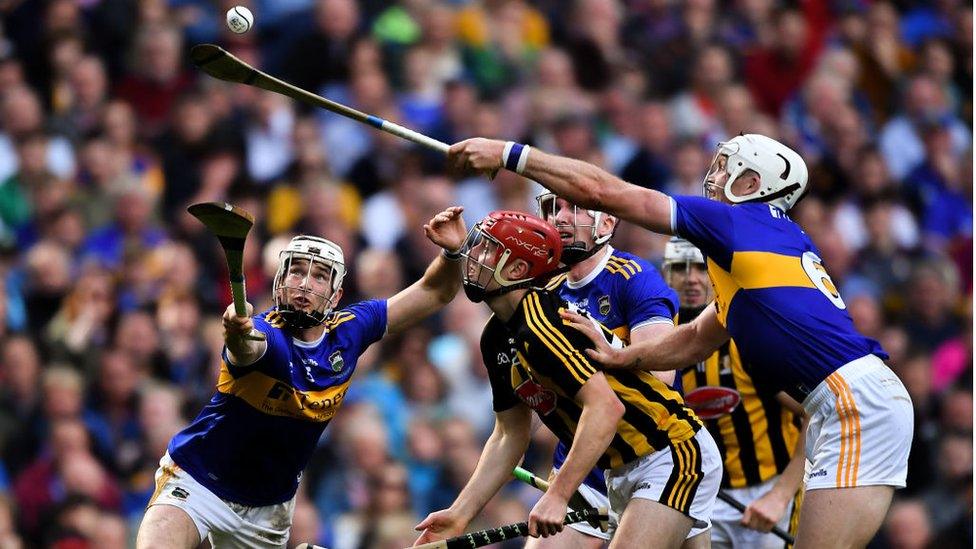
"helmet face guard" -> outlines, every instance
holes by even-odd
[[[462,284],[466,296],[474,302],[479,302],[491,297],[529,286],[541,279],[556,274],[561,250],[561,242],[555,229],[543,221],[521,213],[500,211],[491,213],[472,227],[460,251],[463,259]],[[512,259],[521,259],[530,266],[522,279],[508,280],[501,275]],[[493,280],[499,286],[492,290],[487,289]]]
[[[504,250],[500,242],[494,237],[483,232],[479,221],[470,231],[460,252],[464,261],[462,276],[462,287],[467,297],[474,302],[480,302],[496,293],[489,294],[487,288],[491,281],[495,280],[502,289],[510,283],[499,276],[499,271],[503,268],[511,254],[509,250]]]
[[[346,273],[341,250],[338,246],[327,240],[315,237],[300,236],[293,239],[279,257],[279,266],[275,277],[272,291],[276,310],[290,327],[298,329],[308,329],[324,323],[337,303],[342,282]]]
[[[686,283],[692,272],[692,268],[696,266],[706,269],[706,261],[701,251],[690,242],[678,237],[672,237],[666,245],[662,267],[663,272],[666,283],[679,294],[679,308],[686,311],[693,310],[696,317],[710,300],[709,291],[710,284],[705,284],[705,292],[702,304],[688,307],[682,298],[683,289],[676,287],[678,282],[673,279],[676,272],[684,273]]]
[[[598,230],[605,216],[616,219],[603,212],[592,210],[581,210],[587,212],[592,219],[592,222],[582,222],[580,218],[580,208],[575,205],[571,205],[573,209],[572,220],[569,227],[572,232],[573,241],[568,244],[563,244],[562,262],[567,265],[574,265],[592,256],[613,237],[617,224],[607,235],[598,236]],[[561,228],[555,219],[558,212],[557,203],[557,195],[551,192],[543,192],[536,197],[538,216],[559,229]],[[582,230],[589,233],[594,243],[592,247],[588,249],[586,243],[579,239]]]

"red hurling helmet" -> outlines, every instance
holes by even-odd
[[[461,250],[465,263],[463,274],[464,291],[472,301],[481,301],[487,297],[526,286],[534,280],[557,270],[562,250],[561,240],[555,227],[532,215],[514,211],[494,211],[473,226]],[[516,280],[506,280],[501,274],[505,267],[512,259],[520,259],[528,263],[528,270],[524,277]],[[491,293],[485,290],[492,279],[501,287]]]

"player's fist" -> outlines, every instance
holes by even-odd
[[[222,323],[225,337],[230,336],[241,336],[249,334],[254,328],[251,316],[253,313],[253,307],[250,303],[246,302],[246,317],[238,317],[233,303],[228,306],[222,317]]]
[[[563,528],[563,523],[566,517],[567,501],[550,492],[546,492],[535,505],[529,514],[528,529],[529,535],[533,537],[546,537],[558,534]]]
[[[786,512],[791,498],[787,497],[781,497],[772,490],[749,504],[746,509],[741,520],[741,524],[748,528],[762,532],[769,532],[782,518]]]
[[[421,531],[421,534],[415,542],[414,546],[446,539],[457,536],[462,534],[466,524],[449,509],[445,509],[431,513],[425,519],[415,526],[415,530]]]
[[[465,223],[461,215],[463,207],[455,206],[446,209],[437,214],[423,226],[427,238],[442,248],[450,252],[454,252],[460,249],[464,242],[467,232]]]
[[[460,175],[483,174],[493,177],[496,172],[504,166],[502,156],[505,145],[504,141],[479,138],[473,138],[452,145],[448,152],[448,167],[451,172]]]

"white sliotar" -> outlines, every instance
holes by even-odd
[[[253,26],[254,20],[253,14],[247,7],[241,6],[236,6],[226,11],[226,21],[228,26],[232,32],[239,34],[245,33]]]

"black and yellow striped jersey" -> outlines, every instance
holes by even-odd
[[[783,472],[790,460],[800,433],[800,418],[780,404],[773,392],[759,391],[744,367],[734,341],[730,340],[704,361],[682,371],[682,382],[685,393],[704,386],[721,386],[736,390],[742,399],[731,414],[704,421],[720,449],[724,462],[723,488],[739,488],[760,484]]]
[[[500,412],[522,403],[533,409],[548,428],[564,443],[571,445],[583,409],[574,397],[587,381],[602,368],[589,360],[582,351],[593,346],[585,335],[564,323],[558,313],[565,304],[558,296],[543,290],[532,290],[526,294],[511,318],[506,323],[493,316],[485,327],[481,341],[481,350],[492,388],[494,411]],[[624,405],[625,413],[609,446],[596,464],[603,469],[612,468],[693,437],[703,424],[684,403],[680,395],[648,372],[615,370],[604,373],[610,386]],[[614,335],[604,327],[608,340]]]

